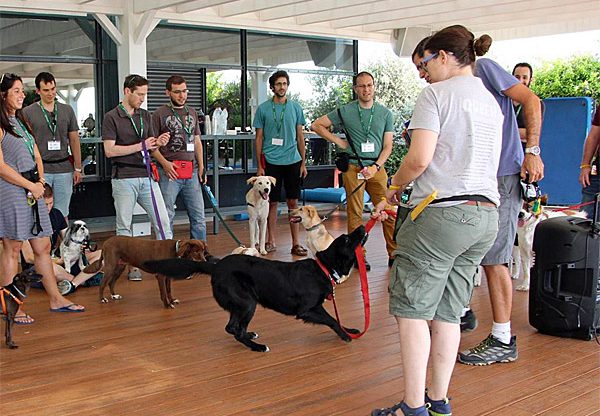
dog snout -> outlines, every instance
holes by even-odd
[[[525,217],[525,213],[524,211],[520,211],[518,215],[519,220],[520,219],[523,219]]]
[[[268,188],[264,188],[264,193],[267,194],[270,192],[270,188],[266,187]]]

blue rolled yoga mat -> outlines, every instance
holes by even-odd
[[[301,199],[306,199],[306,201],[320,202],[339,203],[345,200],[346,194],[344,188],[315,188],[313,189],[308,189],[302,190]],[[369,196],[365,191],[364,196],[364,203],[371,201]]]

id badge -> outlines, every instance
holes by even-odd
[[[357,178],[360,180],[364,180],[366,179],[363,173],[362,172],[358,172],[357,174]]]
[[[61,150],[61,142],[57,140],[52,140],[48,142],[48,150],[51,151],[57,151]]]
[[[364,153],[371,153],[375,151],[375,144],[372,142],[361,143],[361,151]]]
[[[195,151],[195,147],[194,143],[188,143],[187,142],[186,147],[187,152],[191,152]]]
[[[283,146],[284,142],[283,139],[274,137],[273,139],[272,137],[272,145],[277,146]]]

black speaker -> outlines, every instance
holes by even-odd
[[[535,263],[531,271],[529,302],[529,323],[543,334],[589,340],[600,332],[600,231],[595,223],[590,220],[574,217],[557,217],[540,222],[535,231],[533,246],[535,257]]]

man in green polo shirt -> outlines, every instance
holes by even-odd
[[[276,179],[276,183],[270,194],[269,214],[267,224],[267,239],[266,248],[267,252],[275,251],[276,247],[274,242],[278,203],[281,198],[281,189],[284,185],[288,211],[297,208],[297,203],[300,196],[300,185],[301,177],[306,177],[307,173],[305,162],[305,145],[303,131],[305,120],[302,109],[299,104],[286,97],[289,81],[289,75],[284,71],[276,71],[269,79],[269,85],[274,94],[272,98],[262,103],[257,109],[253,124],[256,130],[255,150],[259,165],[257,171],[257,176],[265,175],[272,176]],[[290,223],[292,242],[291,254],[299,256],[307,256],[307,251],[299,242],[299,223]]]
[[[392,151],[394,129],[393,118],[389,109],[374,101],[374,78],[369,72],[361,72],[353,78],[353,87],[358,99],[339,108],[343,121],[339,117],[337,109],[317,119],[312,125],[312,129],[322,137],[338,146],[349,154],[350,162],[349,169],[343,173],[343,181],[347,197],[348,232],[351,232],[363,223],[362,215],[363,211],[363,198],[365,187],[375,205],[386,195],[388,177],[383,167]],[[389,217],[383,224],[383,229],[389,261],[388,265],[392,264],[392,254],[396,246],[393,236],[394,221]],[[332,125],[344,127],[350,136],[354,148],[357,154],[353,151],[347,140],[339,137],[328,130]],[[352,194],[352,193],[362,182],[366,182],[365,186]],[[365,166],[361,168],[357,155]],[[368,262],[367,269],[371,269]]]

